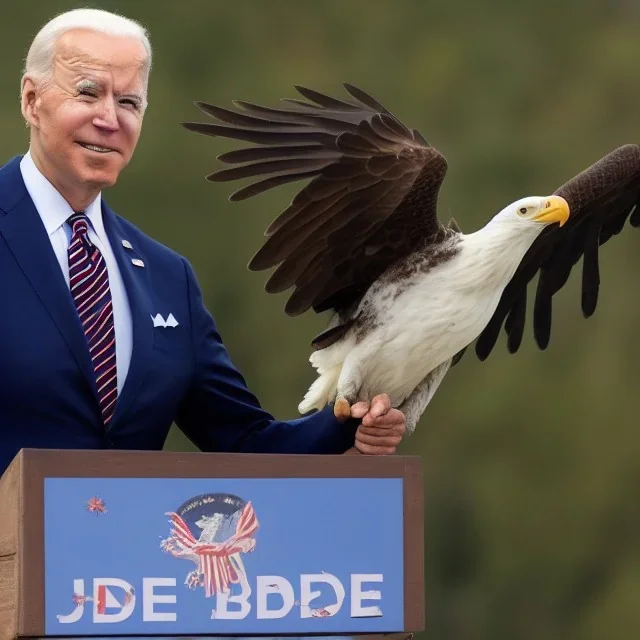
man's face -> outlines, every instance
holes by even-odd
[[[38,85],[27,78],[23,84],[22,99],[23,114],[31,126],[31,151],[38,166],[51,183],[63,193],[89,189],[98,190],[115,184],[121,171],[130,161],[139,137],[143,118],[145,95],[143,68],[146,52],[142,43],[133,37],[118,38],[86,30],[74,30],[63,34],[57,43],[51,78]]]

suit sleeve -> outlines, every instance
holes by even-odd
[[[194,379],[180,407],[175,423],[198,448],[204,451],[227,452],[341,454],[353,445],[358,421],[350,420],[343,424],[336,420],[331,409],[327,408],[311,415],[288,421],[277,420],[259,405],[259,401],[248,388],[243,377],[233,364],[212,317],[204,304],[201,290],[190,265],[185,261],[186,276],[189,289],[192,339],[195,359]]]

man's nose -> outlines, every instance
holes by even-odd
[[[111,131],[115,131],[119,129],[119,124],[117,114],[116,105],[113,99],[109,98],[100,101],[100,108],[93,120],[93,124],[97,127]]]

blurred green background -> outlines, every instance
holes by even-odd
[[[448,157],[450,168],[441,195],[441,217],[455,216],[464,230],[474,230],[508,202],[525,195],[548,193],[616,146],[640,140],[640,4],[636,0],[434,1],[325,0],[321,2],[105,0],[101,4],[32,0],[3,3],[1,50],[0,123],[4,159],[25,151],[27,139],[18,104],[20,70],[28,45],[40,26],[56,13],[82,5],[126,13],[149,27],[155,54],[148,110],[136,155],[117,186],[105,195],[112,206],[148,233],[188,257],[195,268],[230,354],[265,407],[281,418],[296,417],[296,406],[314,376],[308,361],[310,338],[325,325],[319,317],[288,318],[281,312],[287,295],[269,296],[262,290],[268,274],[247,272],[246,265],[262,241],[263,230],[295,193],[295,186],[242,203],[227,202],[232,186],[208,184],[203,177],[219,166],[216,155],[235,146],[231,142],[202,137],[181,128],[180,121],[206,118],[191,104],[196,98],[226,106],[235,98],[275,105],[281,97],[295,97],[294,83],[342,96],[341,81],[348,81],[370,92],[408,125],[417,128]],[[471,351],[448,376],[402,452],[420,455],[425,467],[426,514],[427,631],[418,639],[627,640],[640,631],[640,521],[639,344],[640,298],[638,291],[640,233],[627,229],[601,251],[602,289],[597,314],[586,322],[579,311],[579,271],[557,297],[551,346],[539,353],[529,334],[518,356],[508,356],[502,342],[486,363],[479,363]],[[175,431],[166,447],[189,450],[191,444]]]

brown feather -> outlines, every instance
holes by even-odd
[[[265,285],[265,290],[269,293],[279,293],[284,291],[294,285],[303,274],[311,269],[311,264],[317,260],[319,252],[322,250],[322,244],[319,240],[317,245],[310,248],[309,247],[299,248],[291,253],[289,257],[280,264],[270,277]]]
[[[234,192],[229,197],[229,201],[238,201],[253,197],[270,189],[288,183],[311,177],[317,174],[316,170],[308,172],[292,173],[282,176],[277,176],[268,178],[259,182],[253,183]]]
[[[306,88],[298,85],[294,85],[295,89],[304,97],[314,102],[327,109],[352,110],[359,110],[358,106],[336,99],[311,89]]]
[[[217,156],[217,159],[223,162],[231,164],[254,161],[259,161],[271,159],[310,158],[332,158],[337,159],[341,156],[339,153],[327,150],[321,145],[285,145],[278,147],[253,147],[230,151]]]
[[[332,345],[343,337],[352,325],[352,322],[347,322],[328,329],[319,334],[312,340],[311,345],[314,350],[320,350]]]
[[[207,176],[208,181],[219,182],[230,181],[272,173],[287,174],[293,173],[297,174],[303,171],[313,171],[320,173],[322,169],[332,164],[332,159],[322,158],[318,159],[302,158],[296,159],[272,160],[248,164],[240,167],[235,167],[230,169],[220,170]]]
[[[265,127],[275,123],[271,120],[243,114],[221,107],[197,100],[195,103],[201,110],[209,115],[214,117],[223,122],[241,126],[256,127]]]
[[[289,227],[298,228],[316,217],[349,192],[344,186],[341,190],[333,194],[322,200],[316,201],[309,201],[305,203],[293,204],[286,209],[270,224],[264,235],[270,236],[281,230],[283,231],[288,230]]]
[[[289,224],[270,236],[253,258],[250,264],[251,270],[260,270],[272,267],[283,260],[317,230],[331,219],[345,217],[345,211],[360,199],[357,194],[349,194],[336,200],[331,199],[332,204],[324,208],[314,208],[310,211],[314,217],[309,216],[304,222],[299,223],[297,218],[293,220]]]
[[[260,144],[278,144],[283,142],[283,137],[286,136],[287,141],[293,144],[310,142],[333,143],[334,136],[319,129],[312,129],[304,127],[286,127],[279,130],[266,128],[262,130],[227,126],[210,123],[202,123],[184,122],[184,127],[195,132],[212,136],[233,138]]]

